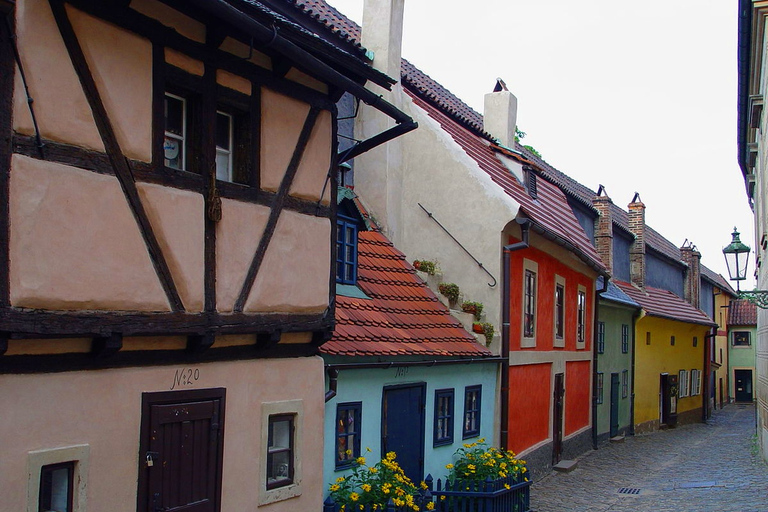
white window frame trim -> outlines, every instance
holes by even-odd
[[[57,448],[40,450],[28,452],[27,467],[28,482],[27,487],[27,512],[38,512],[39,504],[40,481],[42,468],[49,465],[70,462],[74,462],[72,490],[73,494],[72,499],[73,512],[86,512],[87,496],[87,485],[89,466],[90,445],[84,444]]]
[[[684,398],[690,396],[690,386],[689,388],[690,381],[689,372],[685,369],[681,369],[678,373],[678,398]]]
[[[566,301],[567,293],[566,279],[562,276],[555,274],[555,286],[553,292],[554,304],[553,327],[553,347],[558,348],[565,348],[565,340],[567,333],[567,299]],[[557,287],[559,284],[563,289],[563,336],[559,338],[556,333],[557,329]]]
[[[227,177],[223,179],[217,176],[217,180],[231,183],[234,182],[233,172],[234,150],[234,115],[224,111],[217,110],[216,115],[222,115],[228,118],[229,130],[229,138],[228,142],[229,148],[225,149],[215,145],[216,155],[220,153],[226,154],[228,158],[227,173]]]
[[[538,263],[528,259],[524,259],[522,276],[523,284],[521,291],[522,295],[521,320],[521,348],[536,348],[536,335],[538,327],[538,309],[539,287],[540,282],[538,268]],[[532,338],[524,336],[525,328],[525,293],[526,289],[525,276],[527,270],[533,272],[535,276],[533,314],[534,322]]]
[[[587,327],[590,316],[588,313],[588,296],[586,287],[582,285],[578,285],[577,291],[576,312],[576,320],[577,324],[576,331],[576,349],[581,350],[585,349],[588,336],[587,331]],[[583,325],[584,333],[583,338],[580,342],[579,340],[578,330],[579,324],[578,298],[580,293],[584,293],[584,312]]]
[[[274,402],[266,402],[261,404],[261,433],[259,483],[260,492],[257,505],[262,506],[300,496],[302,492],[302,457],[301,457],[304,416],[303,399]],[[294,467],[293,482],[287,485],[268,490],[266,482],[267,478],[267,454],[269,438],[269,417],[283,414],[294,414],[294,435],[293,444],[294,448],[293,459]]]
[[[180,141],[181,145],[182,158],[181,161],[181,170],[186,171],[187,150],[186,149],[188,121],[187,122],[188,110],[188,102],[187,98],[165,91],[164,95],[182,101],[182,133],[181,138],[177,135],[164,130],[164,137],[168,137]]]

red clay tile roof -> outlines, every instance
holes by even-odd
[[[682,322],[711,326],[717,325],[705,313],[690,304],[675,294],[663,289],[648,287],[644,291],[626,282],[615,280],[613,282],[632,299],[644,309],[647,315],[675,320]]]
[[[581,227],[568,204],[564,194],[558,187],[545,180],[538,181],[538,196],[535,200],[528,194],[525,188],[511,172],[501,162],[495,154],[490,142],[457,122],[435,106],[410,92],[416,105],[424,109],[454,140],[507,194],[520,203],[522,211],[540,227],[563,242],[588,265],[601,272],[605,271],[605,267],[591,242]]]
[[[757,306],[747,300],[739,299],[730,302],[730,306],[727,323],[730,326],[749,326],[757,324]]]
[[[336,312],[336,327],[333,337],[320,348],[321,354],[347,356],[406,356],[480,358],[493,356],[490,351],[476,342],[475,338],[467,332],[416,274],[412,266],[405,261],[405,256],[399,251],[378,231],[359,232],[358,243],[358,285],[370,299],[353,298],[337,295]]]

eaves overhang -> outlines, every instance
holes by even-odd
[[[532,219],[532,230],[544,238],[555,243],[573,253],[584,263],[590,268],[600,275],[606,278],[610,278],[610,273],[604,268],[602,264],[591,258],[575,245],[571,242],[561,236],[546,228]],[[529,219],[532,217],[526,214]]]

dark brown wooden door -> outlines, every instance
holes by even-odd
[[[142,451],[140,457],[139,509],[148,512],[215,512],[219,511],[220,501],[224,399],[223,390],[202,390],[195,392],[146,393],[144,406]]]
[[[554,395],[553,426],[553,447],[552,464],[555,465],[560,462],[562,454],[563,422],[564,408],[564,374],[559,373],[555,375]]]

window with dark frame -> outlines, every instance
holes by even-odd
[[[534,337],[535,331],[536,297],[536,273],[531,270],[526,269],[524,277],[524,320],[523,337],[530,338]]]
[[[627,371],[626,369],[622,371],[622,398],[627,398],[628,396],[628,369]]]
[[[597,404],[602,404],[604,399],[603,387],[604,387],[603,383],[603,379],[604,375],[601,371],[600,373],[597,373]]]
[[[750,346],[751,342],[750,331],[733,331],[733,338],[732,342],[733,346]]]
[[[340,469],[350,467],[353,463],[361,454],[361,443],[360,439],[361,429],[361,418],[362,402],[356,402],[354,403],[345,403],[337,405],[336,422],[336,458],[335,465],[336,469]]]
[[[622,324],[622,353],[627,354],[629,351],[629,325],[625,324]]]
[[[561,284],[557,284],[555,292],[555,335],[557,339],[562,339],[564,335],[565,303],[565,299],[564,286]]]
[[[357,222],[353,219],[349,217],[338,215],[337,220],[336,269],[336,282],[343,284],[355,285],[357,274]]]
[[[465,388],[464,410],[463,427],[463,439],[479,436],[480,432],[481,410],[481,385],[471,386]]]
[[[598,330],[597,351],[599,354],[603,354],[605,350],[605,323],[601,321],[602,322],[598,322]]]
[[[678,377],[678,398],[689,397],[689,375],[687,370],[680,370]]]
[[[266,483],[267,489],[272,489],[289,485],[293,483],[294,467],[294,415],[290,414],[270,415],[269,420]]]
[[[73,481],[75,461],[68,462],[46,465],[41,468],[39,494],[39,506],[38,510],[41,512],[73,512]]]
[[[584,291],[579,291],[578,294],[577,326],[577,343],[585,343],[585,328],[586,300],[586,295]]]
[[[453,443],[453,424],[454,418],[453,414],[454,408],[454,389],[444,389],[442,390],[436,390],[435,395],[434,430],[433,445],[438,446]]]

